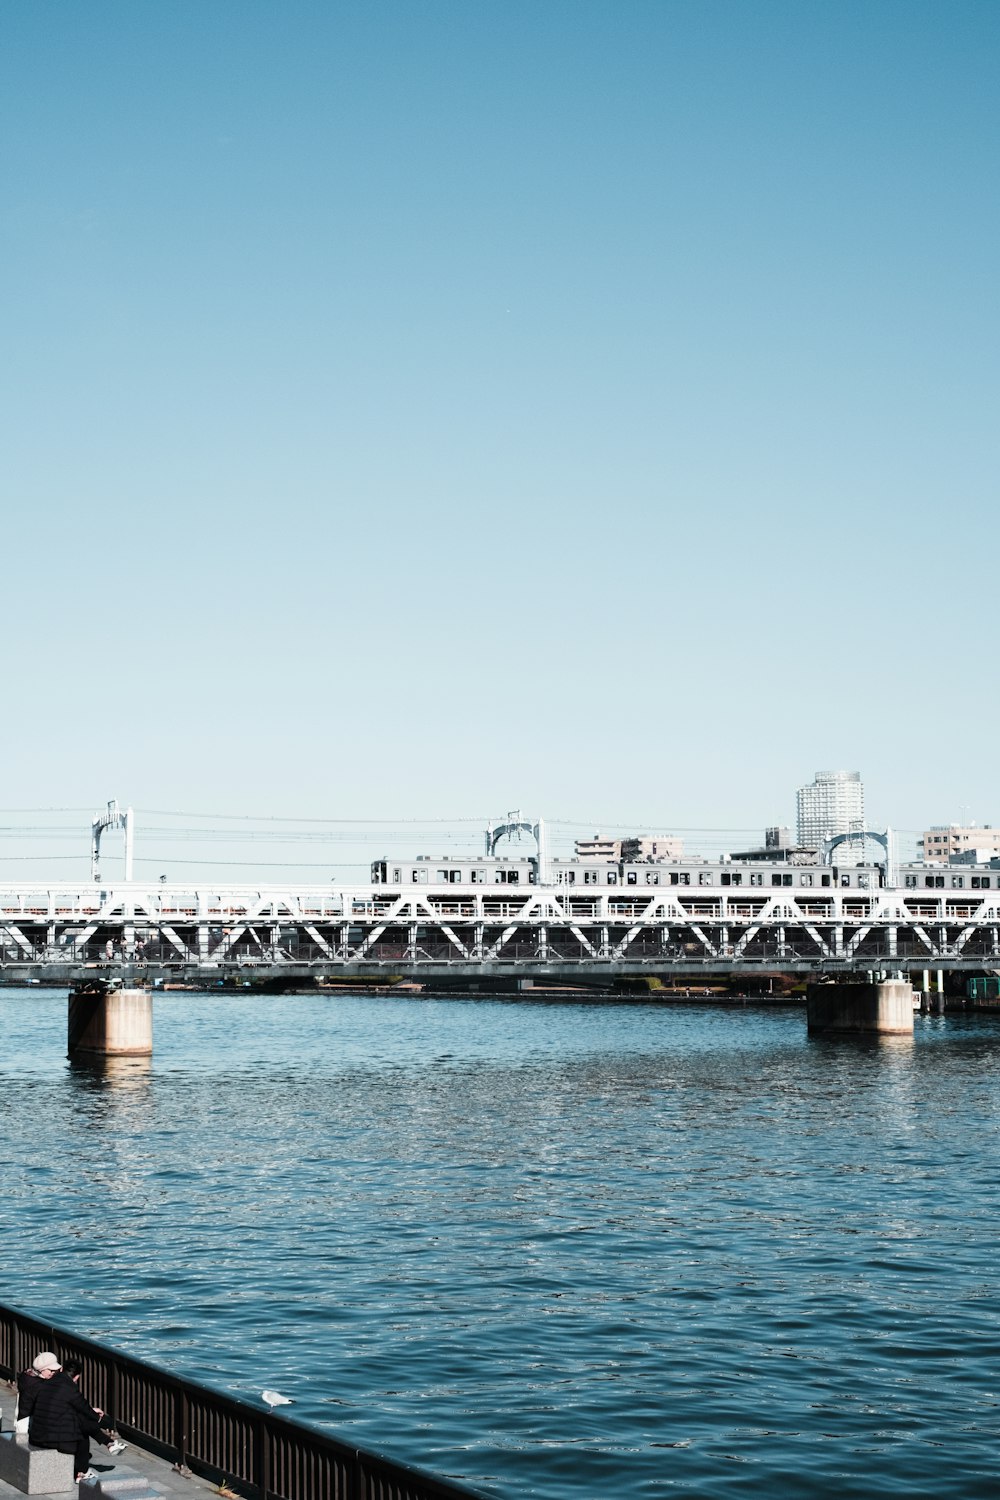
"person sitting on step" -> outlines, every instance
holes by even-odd
[[[106,1446],[112,1456],[124,1451],[126,1445],[102,1423],[104,1412],[88,1403],[78,1387],[83,1368],[81,1361],[69,1359],[36,1392],[29,1425],[29,1441],[34,1447],[51,1448],[74,1455],[75,1480],[97,1478],[97,1473],[91,1467],[90,1438],[95,1439]]]
[[[17,1435],[27,1436],[30,1416],[34,1406],[36,1395],[42,1384],[61,1368],[57,1356],[49,1351],[43,1351],[36,1356],[31,1366],[17,1374],[17,1398],[15,1412],[14,1430]]]

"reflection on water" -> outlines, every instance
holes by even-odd
[[[85,1056],[77,1054],[67,1058],[70,1075],[82,1085],[123,1090],[142,1089],[148,1086],[152,1075],[152,1058],[148,1056],[132,1057],[127,1056],[115,1057]]]
[[[901,1494],[992,1495],[1000,1309],[995,1274],[1000,1028],[993,1018],[918,1018],[915,1038],[808,1040],[802,1012],[320,997],[156,996],[157,1054],[97,1068],[65,1063],[65,994],[1,991],[6,1300],[245,1397],[271,1384],[295,1397],[296,1414],[354,1440],[506,1495],[730,1495],[753,1489],[784,1496]]]

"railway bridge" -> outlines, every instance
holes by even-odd
[[[1000,970],[1000,891],[908,888],[776,890],[719,885],[583,890],[532,884],[518,888],[451,884],[390,888],[381,884],[354,886],[202,886],[126,881],[104,885],[47,884],[0,887],[0,978],[7,983],[30,979],[75,982],[88,980],[289,981],[358,976],[419,979],[494,977],[546,978],[598,983],[636,975],[687,976],[754,974],[767,970],[806,975]]]

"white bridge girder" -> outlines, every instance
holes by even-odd
[[[894,963],[995,962],[1000,952],[1000,899],[963,893],[894,891],[756,894],[711,888],[636,894],[616,890],[586,895],[542,887],[517,891],[463,887],[392,891],[380,886],[311,888],[196,888],[126,883],[118,887],[34,886],[0,888],[0,965],[46,964],[69,969],[83,962],[156,962],[209,970],[244,964],[305,964],[331,969],[347,964],[402,965],[421,961],[467,965],[577,963],[592,968],[625,963],[746,965],[783,962],[861,967],[892,958]]]

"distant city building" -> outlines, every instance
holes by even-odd
[[[765,829],[764,845],[740,851],[733,851],[729,857],[733,861],[740,862],[763,863],[783,862],[798,865],[811,865],[817,862],[816,848],[799,848],[793,845],[790,828],[773,826]]]
[[[670,861],[683,859],[684,844],[682,839],[674,836],[654,836],[622,839],[622,860],[634,862],[644,860],[655,861]]]
[[[935,826],[924,832],[918,842],[924,862],[939,862],[946,863],[962,857],[962,863],[984,862],[1000,856],[1000,830],[987,825],[981,827],[974,825],[965,826],[952,824]]]
[[[622,841],[618,839],[606,839],[595,833],[591,839],[579,839],[575,841],[574,848],[577,858],[616,861],[621,859],[621,847]]]
[[[864,794],[860,774],[856,771],[821,771],[816,773],[812,784],[799,788],[797,794],[797,842],[800,847],[821,849],[825,839],[864,830]],[[855,863],[863,857],[863,845],[859,839],[857,847],[841,846],[837,851],[837,863]]]
[[[575,840],[575,853],[578,858],[614,861],[624,860],[632,862],[648,860],[652,861],[675,860],[683,858],[683,839],[672,836],[634,837],[619,839],[605,839],[595,833],[592,839]]]

